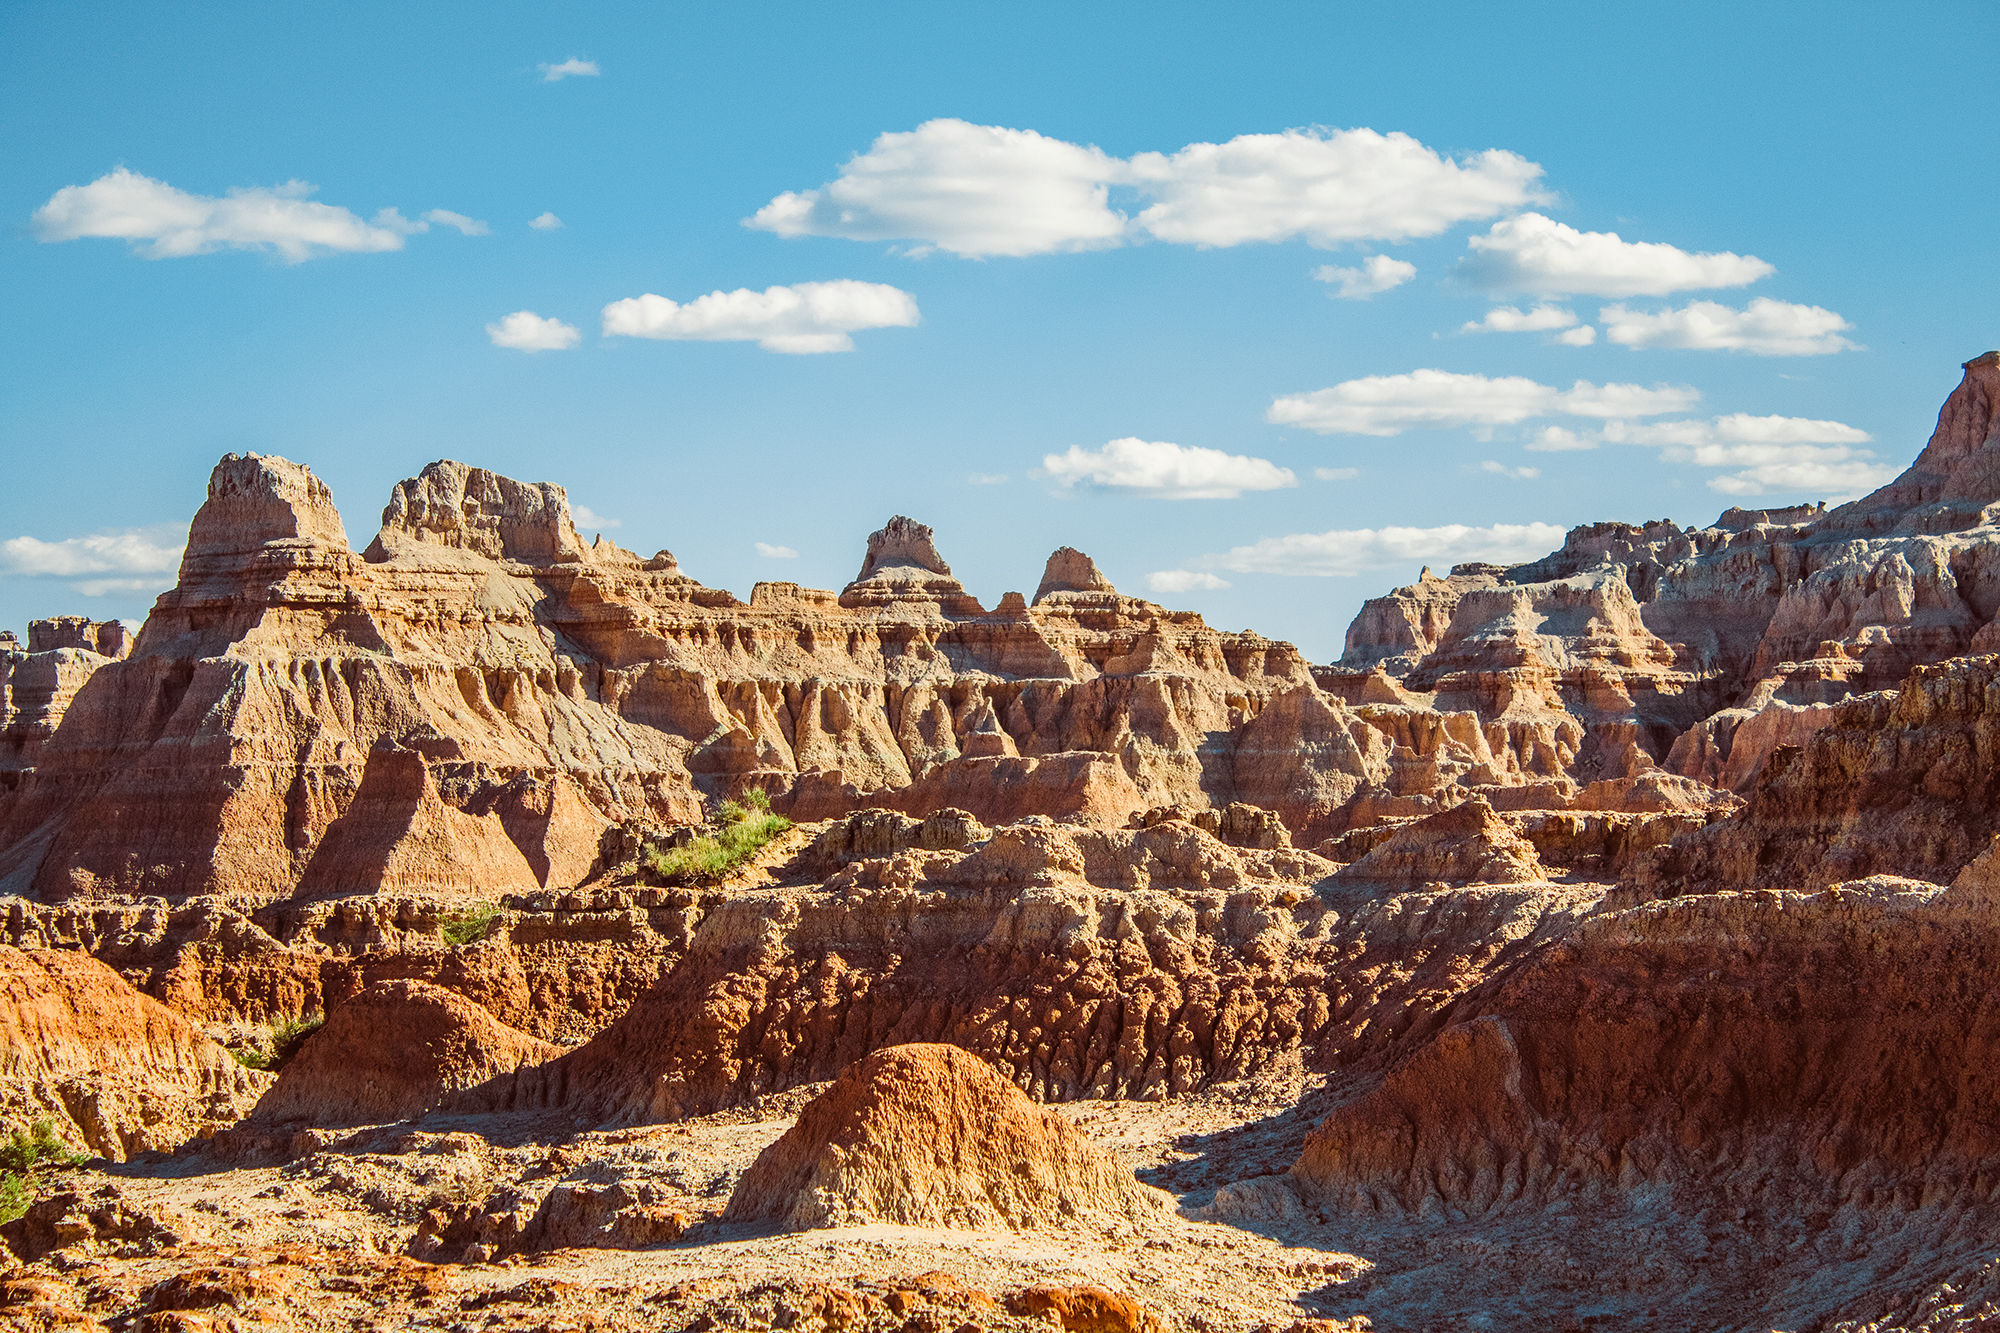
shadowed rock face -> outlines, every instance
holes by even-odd
[[[910,1226],[1026,1229],[1116,1223],[1158,1208],[1129,1172],[1062,1116],[1037,1106],[984,1062],[953,1045],[913,1044],[883,1048],[854,1065],[803,1110],[796,1125],[761,1155],[735,1187],[725,1218],[742,1221],[771,1220],[791,1229],[887,1222]]]
[[[262,1122],[300,1121],[321,1126],[393,1122],[422,1114],[453,1092],[506,1077],[559,1055],[560,1048],[500,1023],[488,1010],[460,995],[422,981],[398,980],[377,983],[336,1007],[257,1105],[252,1119]]]

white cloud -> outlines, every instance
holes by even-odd
[[[1339,284],[1340,290],[1332,294],[1340,299],[1364,299],[1391,289],[1414,278],[1417,271],[1415,264],[1380,255],[1366,257],[1360,268],[1321,266],[1313,275],[1317,281]]]
[[[1696,301],[1679,310],[1669,309],[1649,314],[1614,305],[1600,311],[1609,341],[1635,349],[1656,348],[1727,350],[1767,356],[1818,355],[1858,349],[1856,344],[1839,335],[1853,326],[1839,314],[1823,308],[1757,298],[1741,311],[1715,302]]]
[[[56,541],[46,541],[26,535],[0,541],[0,575],[11,577],[81,579],[68,585],[77,594],[90,597],[151,594],[173,586],[186,537],[185,525],[168,523],[145,528],[109,531]]]
[[[746,289],[713,292],[681,305],[653,293],[613,302],[602,311],[602,334],[675,340],[754,341],[767,351],[800,354],[852,351],[851,330],[915,326],[919,320],[918,306],[911,294],[889,285],[846,280],[772,286],[761,293]]]
[[[1337,468],[1316,467],[1313,471],[1314,477],[1318,480],[1332,482],[1350,480],[1359,476],[1361,469],[1353,467]]]
[[[1470,253],[1453,270],[1462,281],[1480,290],[1521,292],[1541,295],[1584,294],[1608,297],[1657,296],[1685,290],[1742,286],[1775,272],[1773,266],[1757,258],[1727,252],[1694,254],[1668,244],[1625,241],[1613,232],[1582,232],[1532,211],[1496,222],[1486,235],[1469,238]]]
[[[1530,452],[1561,452],[1593,450],[1598,447],[1598,438],[1593,434],[1582,435],[1560,426],[1550,426],[1539,430],[1524,447]]]
[[[615,529],[622,526],[622,520],[600,516],[586,506],[572,503],[571,508],[572,522],[580,529],[598,530],[603,529]]]
[[[407,222],[393,209],[383,210],[371,225],[347,209],[308,200],[315,187],[296,180],[275,188],[238,188],[219,198],[192,194],[121,167],[87,185],[62,187],[31,218],[39,240],[57,242],[93,237],[125,239],[143,256],[154,259],[200,255],[226,248],[275,250],[291,263],[334,252],[381,252],[402,249],[404,235],[425,230],[428,224]]]
[[[1510,467],[1494,460],[1486,460],[1480,464],[1480,471],[1519,480],[1537,480],[1541,474],[1540,469],[1532,467]]]
[[[481,236],[490,234],[490,228],[486,223],[452,211],[443,209],[432,209],[421,215],[425,223],[454,227],[462,234],[470,236]]]
[[[1535,332],[1565,329],[1577,324],[1577,316],[1571,311],[1547,304],[1541,304],[1526,312],[1514,307],[1494,307],[1481,321],[1467,322],[1459,331],[1466,334],[1485,332]]]
[[[1595,385],[1579,380],[1566,392],[1518,375],[1498,378],[1425,369],[1399,375],[1365,377],[1313,392],[1278,397],[1267,412],[1265,420],[1278,425],[1296,425],[1315,432],[1391,436],[1411,428],[1505,425],[1536,417],[1569,415],[1608,418],[1642,417],[1685,410],[1699,400],[1699,392],[1688,386]]]
[[[1896,469],[1878,461],[1871,450],[1859,447],[1873,439],[1867,432],[1837,421],[1739,413],[1712,418],[1637,424],[1611,420],[1598,431],[1581,435],[1550,427],[1525,447],[1532,451],[1591,449],[1602,443],[1657,447],[1663,462],[1734,471],[1708,479],[1707,488],[1730,495],[1795,494],[1802,492],[1839,500],[1857,497],[1893,478]]]
[[[507,315],[497,323],[485,325],[491,343],[496,346],[529,352],[566,349],[575,346],[580,338],[580,330],[557,319],[541,317],[530,311],[522,310]]]
[[[759,541],[754,543],[754,547],[760,557],[771,559],[797,559],[800,553],[792,548],[782,545],[774,545]]]
[[[980,485],[994,485],[1007,483],[1009,477],[1005,474],[997,474],[974,472],[969,475],[968,480],[969,484]]]
[[[1233,585],[1213,573],[1197,571],[1173,570],[1152,572],[1147,575],[1148,590],[1158,593],[1185,593],[1191,591],[1228,589]]]
[[[1514,154],[1494,149],[1454,161],[1404,134],[1368,130],[1295,129],[1119,159],[1100,150],[1023,130],[938,118],[907,132],[885,133],[841,167],[839,178],[815,190],[787,191],[744,221],[786,237],[813,235],[869,241],[907,241],[969,257],[1026,255],[1112,246],[1143,236],[1206,247],[1303,237],[1317,246],[1433,235],[1460,221],[1484,217],[1542,198],[1534,184],[1543,169]],[[1147,205],[1130,219],[1108,201],[1111,186],[1132,188]]]
[[[1392,527],[1334,531],[1269,538],[1204,559],[1203,563],[1234,572],[1324,576],[1347,576],[1394,566],[1427,563],[1441,566],[1479,560],[1511,565],[1533,559],[1561,545],[1566,531],[1560,526],[1539,522],[1520,525],[1499,524],[1487,527],[1448,525],[1431,528]]]
[[[1593,344],[1597,337],[1597,328],[1589,325],[1580,325],[1558,335],[1555,341],[1561,344],[1571,346],[1588,346]]]
[[[543,74],[545,82],[556,82],[568,77],[577,76],[598,77],[601,73],[599,66],[593,61],[571,58],[559,64],[545,63],[539,66]]]
[[[1082,483],[1132,491],[1163,499],[1232,499],[1247,490],[1262,491],[1296,486],[1298,480],[1290,470],[1260,458],[1227,454],[1218,450],[1128,437],[1111,441],[1095,452],[1074,445],[1064,454],[1046,454],[1041,462],[1045,473],[1065,488]]]
[[[551,211],[546,211],[529,221],[528,225],[533,229],[546,231],[550,230],[561,229],[564,225],[561,219]]]

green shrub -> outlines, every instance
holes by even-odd
[[[89,1160],[87,1155],[74,1153],[57,1135],[52,1122],[40,1119],[27,1130],[15,1129],[0,1145],[0,1225],[23,1215],[32,1199],[35,1178],[51,1170],[80,1165]]]
[[[325,1024],[325,1016],[318,1013],[308,1013],[287,1018],[274,1025],[271,1034],[271,1067],[275,1069],[290,1060],[306,1040]]]
[[[497,905],[489,903],[477,903],[460,912],[446,915],[440,919],[441,934],[446,943],[453,946],[465,946],[486,937],[494,920],[501,915],[502,909]]]
[[[727,799],[719,804],[715,821],[716,831],[674,848],[647,848],[643,860],[652,873],[668,883],[712,883],[720,880],[753,858],[769,842],[794,826],[788,818],[771,813],[768,795],[755,787],[746,792],[742,803]]]
[[[236,1024],[227,1034],[215,1034],[233,1059],[241,1066],[262,1071],[276,1072],[295,1055],[304,1041],[324,1024],[324,1017],[316,1012],[284,1018],[267,1025]]]

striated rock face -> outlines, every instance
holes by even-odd
[[[772,1220],[791,1230],[884,1222],[909,1226],[1028,1229],[1125,1222],[1161,1207],[1125,1169],[1061,1115],[1037,1106],[983,1061],[954,1045],[910,1044],[881,1049],[850,1068],[801,1112],[798,1122],[758,1158],[737,1184],[724,1219],[743,1221]]]
[[[1718,889],[1775,888],[1814,889],[1834,882],[1884,873],[1949,884],[1990,847],[2000,828],[2000,657],[1976,657],[1915,669],[1899,691],[1873,693],[1833,706],[1805,733],[1803,746],[1776,747],[1761,767],[1741,813],[1677,838],[1636,865],[1631,878],[1643,892],[1661,896]]]
[[[169,1149],[227,1126],[242,1116],[272,1079],[244,1068],[184,1017],[132,989],[117,973],[85,953],[23,950],[0,946],[0,1122],[19,1128],[41,1119],[53,1120],[62,1137],[118,1162],[145,1151]]]
[[[1054,591],[1041,606],[986,613],[952,578],[927,528],[900,517],[872,537],[860,577],[841,595],[763,584],[749,606],[682,576],[666,553],[645,561],[608,543],[580,544],[561,490],[443,461],[398,486],[364,557],[350,551],[324,485],[286,459],[232,455],[220,464],[192,528],[178,586],[160,599],[129,658],[111,664],[73,648],[8,657],[12,788],[0,789],[0,890],[42,899],[221,895],[243,904],[364,892],[485,894],[576,885],[600,862],[599,843],[615,827],[693,822],[709,797],[761,786],[781,809],[807,819],[877,804],[923,814],[952,805],[990,822],[1039,813],[1116,823],[1150,805],[1261,801],[1289,820],[1324,821],[1382,765],[1370,731],[1313,688],[1310,671],[1287,644],[1211,630],[1196,617],[1109,592]],[[1281,735],[1295,717],[1313,730],[1311,744],[1290,748]]]
[[[1053,594],[1070,593],[1099,594],[1115,594],[1115,588],[1085,553],[1070,547],[1062,547],[1050,555],[1033,600],[1038,605]]]
[[[1395,830],[1386,840],[1337,873],[1336,880],[1361,884],[1411,888],[1430,883],[1531,883],[1545,878],[1533,843],[1500,819],[1484,800],[1475,796],[1445,812],[1414,821]]]
[[[560,1055],[560,1048],[502,1024],[482,1007],[455,993],[418,980],[379,982],[335,1008],[254,1108],[257,1121],[301,1121],[321,1126],[384,1123],[413,1117],[439,1104],[448,1094],[507,1076]]]

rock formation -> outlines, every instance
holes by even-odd
[[[133,990],[116,972],[84,953],[21,950],[0,946],[0,1122],[19,1128],[47,1118],[67,1140],[118,1162],[145,1151],[170,1149],[236,1122],[270,1082],[270,1077],[242,1067],[184,1016]]]
[[[1023,1229],[1120,1223],[1159,1207],[1131,1175],[1066,1119],[1035,1104],[982,1061],[953,1045],[917,1044],[883,1048],[854,1065],[802,1111],[796,1125],[760,1156],[737,1184],[725,1217],[734,1220],[770,1220],[793,1230],[883,1221],[910,1226]]]
[[[302,1121],[316,1125],[372,1124],[412,1118],[443,1102],[450,1093],[500,1079],[559,1055],[560,1048],[502,1024],[483,1008],[453,992],[419,980],[380,982],[335,1008],[319,1031],[310,1037],[254,1109],[258,1121]]]

